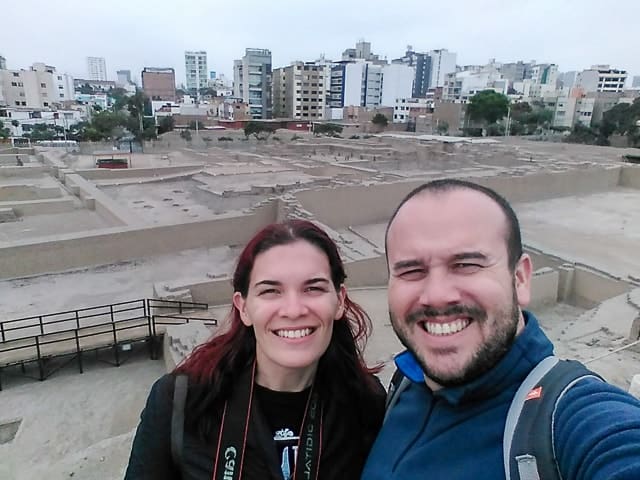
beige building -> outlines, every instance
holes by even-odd
[[[50,108],[65,101],[73,99],[73,81],[69,75],[57,73],[55,67],[46,65],[42,63],[34,63],[29,70],[0,70],[0,88],[3,92],[0,96],[6,106],[17,107],[44,108]]]
[[[325,84],[328,70],[327,65],[314,62],[303,62],[297,61],[288,66],[273,70],[273,116],[277,118],[310,119],[323,120],[327,94]]]

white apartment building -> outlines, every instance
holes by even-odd
[[[614,69],[607,65],[595,65],[590,68],[577,74],[576,79],[575,86],[582,89],[586,92],[623,92],[627,78],[627,72],[624,70]]]
[[[499,93],[507,95],[509,82],[501,73],[494,69],[489,69],[485,71],[474,69],[470,69],[456,73],[448,74],[443,93],[443,100],[448,102],[463,103],[467,103],[475,94],[484,90],[493,90]]]
[[[70,75],[57,73],[55,67],[46,65],[42,63],[34,63],[29,70],[0,70],[0,103],[10,107],[21,107],[43,109],[51,108],[65,101],[74,100],[73,79]]]
[[[430,80],[427,88],[444,87],[446,81],[447,75],[456,72],[456,53],[450,52],[446,49],[431,50],[428,54],[431,60],[430,69]]]
[[[272,119],[272,63],[270,50],[264,49],[247,48],[242,59],[234,60],[234,80],[233,91],[234,97],[242,98],[244,102],[249,104],[252,118],[257,119]]]
[[[432,112],[435,106],[433,96],[430,98],[397,98],[394,106],[393,123],[408,123],[411,117],[421,114]]]
[[[81,108],[52,111],[48,111],[18,107],[9,107],[5,108],[0,108],[0,126],[9,129],[11,136],[19,137],[26,133],[30,132],[35,124],[45,124],[53,126],[62,127],[66,130],[71,126],[88,118],[85,109]],[[17,126],[13,125],[14,120],[19,124]]]
[[[186,87],[189,92],[207,88],[208,84],[207,69],[207,51],[185,51],[185,63]]]
[[[382,66],[382,88],[380,106],[395,107],[397,98],[407,98],[411,97],[413,90],[415,75],[415,68],[405,64],[391,64]]]
[[[103,81],[107,81],[107,72],[105,59],[102,57],[86,57],[87,65],[88,79],[92,80]]]
[[[329,69],[328,65],[314,62],[304,62],[298,61],[286,67],[273,69],[273,117],[278,118],[311,119],[323,119],[326,105],[326,91],[325,84]]]
[[[331,69],[331,81],[329,106],[333,109],[341,109],[348,106],[376,107],[380,105],[382,96],[383,72],[384,66],[361,60],[336,62]],[[389,91],[393,91],[391,86]]]

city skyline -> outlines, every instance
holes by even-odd
[[[26,0],[18,4],[7,4],[4,10],[5,18],[29,18],[28,34],[24,22],[6,22],[0,34],[0,54],[7,59],[7,69],[27,69],[35,62],[44,62],[78,78],[86,78],[86,56],[105,57],[108,68],[107,78],[115,81],[117,69],[129,69],[139,84],[143,67],[174,67],[178,85],[185,83],[184,52],[188,50],[206,50],[209,68],[232,79],[233,61],[242,57],[246,48],[263,48],[272,50],[274,68],[285,66],[296,60],[314,61],[323,53],[327,59],[339,60],[344,49],[352,47],[361,39],[371,42],[373,52],[388,60],[402,56],[409,44],[417,51],[445,48],[457,54],[458,65],[485,64],[492,57],[498,62],[531,61],[557,64],[560,71],[584,70],[597,63],[627,70],[629,77],[640,74],[640,59],[631,47],[637,44],[634,22],[640,12],[640,2],[624,0],[612,11],[602,13],[601,4],[591,0],[579,2],[572,0],[558,4],[550,0],[540,0],[534,5],[505,5],[497,0],[477,2],[460,1],[454,5],[428,4],[416,1],[374,4],[358,0],[348,5],[332,0],[312,5],[282,1],[264,8],[260,2],[246,0],[217,6],[201,0],[191,0],[157,9],[148,1],[132,3],[119,0],[86,8],[86,3],[70,0],[59,6],[32,0]],[[51,31],[51,19],[56,16],[67,20]]]

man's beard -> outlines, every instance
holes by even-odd
[[[486,310],[474,306],[456,305],[439,310],[431,307],[426,307],[408,314],[401,326],[390,312],[392,326],[401,343],[414,355],[427,377],[443,387],[454,387],[464,385],[476,379],[493,368],[504,356],[510,349],[516,336],[520,312],[514,286],[511,304],[506,309],[497,311],[495,318],[495,329],[473,354],[470,360],[457,372],[446,374],[439,374],[436,369],[429,366],[427,360],[412,341],[409,327],[422,329],[423,327],[416,322],[439,316],[459,316],[470,317],[472,321],[480,324],[488,322]]]

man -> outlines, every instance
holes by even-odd
[[[391,320],[394,330],[407,350],[396,357],[396,365],[410,381],[409,387],[401,392],[388,415],[367,462],[362,478],[366,480],[419,479],[505,479],[502,444],[508,408],[520,384],[539,362],[553,353],[553,346],[541,330],[534,316],[523,310],[530,300],[532,265],[529,256],[523,253],[517,217],[506,200],[490,189],[465,181],[447,179],[430,182],[416,189],[404,199],[387,226],[386,245],[389,274],[388,295]],[[624,392],[595,378],[578,380],[559,401],[553,428],[555,456],[560,473],[565,480],[640,479],[640,402]]]

